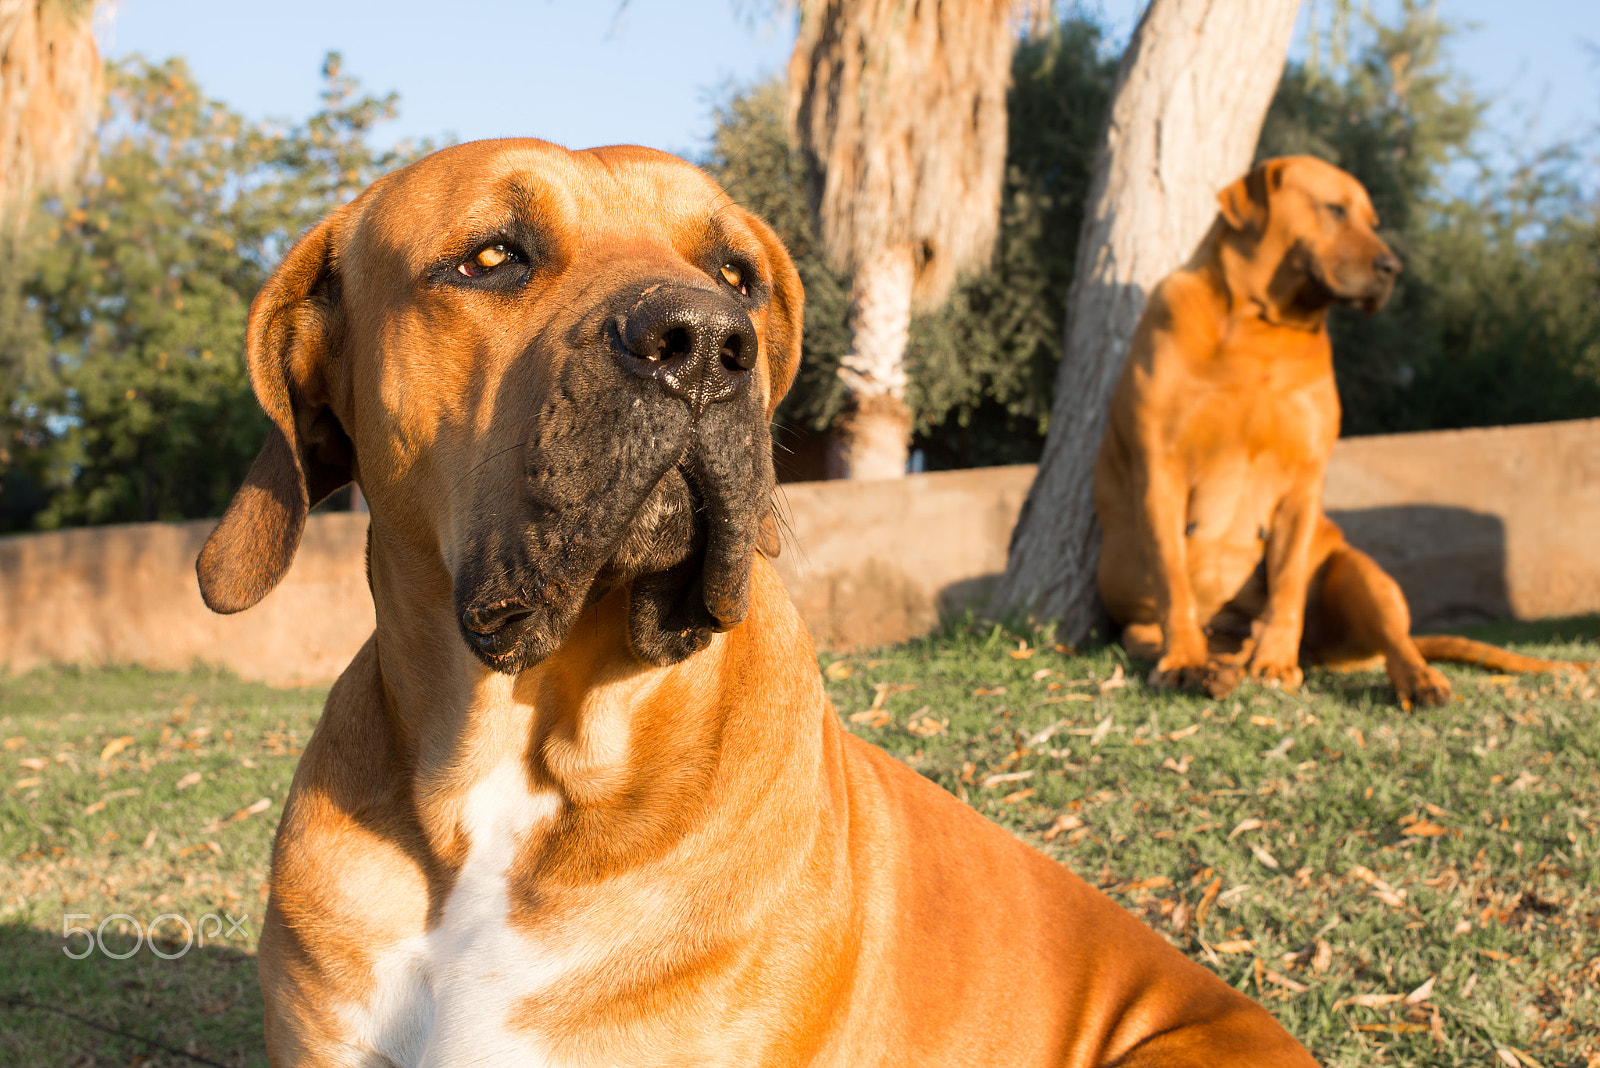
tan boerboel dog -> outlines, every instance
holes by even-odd
[[[1246,675],[1291,687],[1302,681],[1302,662],[1349,669],[1382,660],[1403,706],[1443,704],[1452,694],[1447,680],[1428,660],[1476,663],[1503,671],[1530,672],[1562,666],[1454,636],[1411,637],[1409,610],[1399,587],[1370,557],[1350,546],[1321,509],[1324,474],[1341,424],[1326,317],[1334,304],[1352,304],[1374,313],[1386,300],[1402,265],[1375,232],[1378,220],[1362,184],[1341,170],[1309,156],[1267,160],[1219,194],[1221,213],[1188,264],[1164,279],[1150,296],[1114,397],[1094,476],[1097,509],[1104,533],[1098,576],[1100,593],[1131,654],[1157,662],[1150,679],[1158,687],[1196,687],[1222,697]]]
[[[253,304],[247,333],[252,380],[272,423],[269,440],[198,562],[205,599],[220,612],[246,609],[268,593],[290,565],[310,504],[354,478],[371,504],[368,568],[377,630],[335,686],[296,775],[276,841],[259,963],[274,1065],[363,1066],[1153,1066],[1310,1068],[1315,1062],[1259,1006],[1180,953],[1104,896],[883,753],[842,731],[822,689],[812,644],[759,544],[773,486],[769,417],[797,370],[803,293],[793,264],[772,231],[681,160],[627,146],[577,152],[528,140],[462,144],[384,178],[301,240]]]

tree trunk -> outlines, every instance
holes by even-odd
[[[1104,136],[1097,156],[1068,305],[1065,344],[1043,456],[1011,541],[1008,567],[991,600],[991,610],[1057,620],[1062,641],[1077,643],[1101,617],[1096,581],[1100,534],[1093,501],[1093,467],[1107,419],[1107,407],[1149,290],[1190,256],[1217,213],[1216,193],[1249,168],[1265,114],[1284,67],[1299,0],[1152,0],[1120,63]]]
[[[849,408],[835,421],[828,476],[858,479],[903,478],[907,461],[911,414],[904,400],[907,381],[904,358],[908,338],[915,273],[912,247],[903,245],[885,249],[858,268],[853,278],[850,319],[853,350],[842,358],[839,372],[850,394]]]
[[[104,75],[93,37],[93,5],[41,4],[34,0],[0,0],[0,217],[6,225],[5,236],[18,233],[36,193],[65,191],[93,164]]]

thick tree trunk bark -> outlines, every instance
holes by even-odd
[[[834,444],[829,460],[829,476],[857,479],[899,478],[905,474],[912,414],[904,401],[907,379],[904,358],[908,338],[915,273],[912,247],[903,245],[883,250],[855,271],[851,296],[852,351],[841,360],[840,374],[850,394],[850,407],[833,425]]]
[[[1216,193],[1249,168],[1264,116],[1283,70],[1299,0],[1152,0],[1121,62],[1092,182],[1068,304],[1066,336],[1046,444],[1037,476],[1013,534],[1007,570],[992,596],[991,609],[999,613],[1030,612],[1036,619],[1057,619],[1062,641],[1079,642],[1101,617],[1096,581],[1100,534],[1093,503],[1093,467],[1106,422],[1108,404],[1147,295],[1158,281],[1186,261],[1217,213]]]

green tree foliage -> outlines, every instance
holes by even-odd
[[[1257,156],[1261,158],[1293,153],[1313,154],[1353,172],[1368,187],[1388,238],[1407,266],[1389,306],[1375,317],[1340,309],[1331,322],[1346,434],[1357,434],[1540,421],[1600,414],[1600,266],[1594,205],[1585,203],[1566,174],[1575,153],[1561,145],[1503,175],[1477,153],[1484,107],[1447,67],[1444,49],[1452,30],[1426,5],[1406,0],[1394,26],[1368,21],[1364,40],[1349,63],[1321,76],[1309,65],[1290,65],[1269,112]]]
[[[215,515],[225,504],[260,444],[266,424],[251,394],[242,346],[248,304],[284,251],[302,231],[375,178],[416,155],[409,147],[379,152],[367,142],[372,126],[395,113],[396,99],[360,95],[333,52],[324,63],[323,109],[301,125],[255,124],[202,95],[181,59],[156,65],[137,58],[112,70],[99,171],[77,202],[52,204],[41,214],[12,267],[26,282],[12,289],[10,331],[2,338],[12,445],[0,459],[0,523],[15,528]]]
[[[1423,3],[1405,2],[1394,25],[1336,23],[1326,51],[1333,63],[1289,65],[1266,121],[1259,156],[1310,153],[1348,169],[1365,183],[1406,270],[1391,303],[1376,317],[1339,309],[1332,324],[1346,432],[1358,434],[1538,421],[1600,414],[1600,230],[1594,208],[1567,178],[1576,153],[1560,145],[1504,175],[1478,154],[1485,106],[1451,73],[1445,49],[1451,30]],[[944,308],[915,318],[907,355],[917,443],[935,469],[1036,459],[1047,425],[1079,226],[1115,63],[1099,54],[1097,29],[1082,21],[1068,21],[1017,49],[1009,107],[1010,141],[1000,237],[991,269],[963,281]],[[791,437],[822,433],[839,410],[843,393],[834,371],[845,348],[848,280],[830,274],[812,235],[801,167],[787,152],[778,87],[764,85],[719,110],[715,146],[706,164],[737,199],[774,221],[799,260],[808,295],[805,366],[779,417]]]
[[[926,451],[931,468],[964,467],[1032,460],[1042,446],[1061,341],[1064,309],[1090,173],[1116,62],[1099,54],[1099,30],[1088,22],[1072,19],[1022,43],[1015,55],[1008,107],[1010,132],[1000,235],[991,269],[963,280],[940,310],[914,318],[907,354],[916,446]],[[784,130],[782,87],[772,82],[735,97],[717,112],[712,150],[702,163],[739,202],[771,221],[794,255],[807,293],[805,350],[799,378],[779,412],[779,443],[825,432],[845,402],[836,369],[851,340],[847,326],[849,280],[830,271],[814,235],[802,163],[790,153]]]

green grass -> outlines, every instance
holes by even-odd
[[[1595,677],[1505,678],[1447,668],[1460,699],[1443,709],[1401,713],[1382,674],[1312,675],[1299,693],[1247,686],[1225,701],[1151,692],[1116,647],[1066,656],[1041,636],[970,623],[918,642],[849,658],[824,657],[830,693],[845,723],[1110,892],[1190,954],[1260,999],[1329,1066],[1499,1064],[1600,1067],[1600,746]],[[299,750],[315,722],[323,692],[274,690],[203,672],[184,674],[47,671],[0,682],[0,984],[0,995],[51,1006],[229,1064],[263,1064],[253,955],[272,831]],[[62,915],[112,915],[249,913],[248,937],[221,938],[170,963],[143,949],[125,961],[62,954]],[[55,1015],[0,1005],[0,1063],[123,1065],[149,1050]],[[1478,633],[1525,651],[1577,658],[1600,658],[1600,616],[1535,624],[1504,624]],[[1347,998],[1408,993],[1432,980],[1428,998],[1368,1007]],[[105,931],[113,949],[133,943],[114,921]],[[162,1052],[146,1066],[187,1063]],[[102,762],[107,744],[134,739]],[[232,818],[264,797],[267,809]]]

